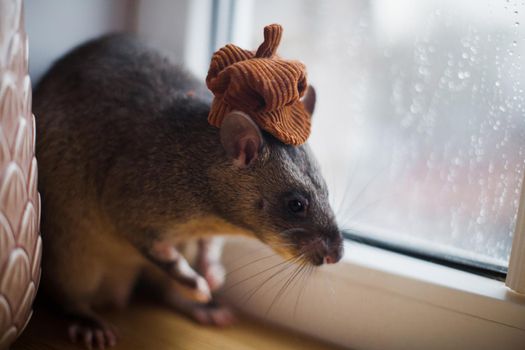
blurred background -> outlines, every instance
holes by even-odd
[[[525,105],[523,59],[525,37],[519,23],[524,21],[525,6],[523,1],[380,1],[286,1],[283,7],[279,1],[255,1],[254,28],[260,28],[266,23],[275,21],[283,24],[286,30],[281,52],[284,56],[304,59],[309,70],[310,81],[319,91],[319,107],[315,115],[311,141],[330,183],[340,222],[354,233],[408,248],[501,270],[508,265],[525,159]],[[260,36],[255,29],[254,45]]]
[[[56,58],[83,41],[114,31],[133,31],[204,80],[211,53],[229,41],[248,49],[256,48],[262,41],[262,28],[269,23],[281,23],[285,30],[279,53],[286,58],[302,60],[308,66],[309,80],[319,93],[310,143],[318,158],[330,187],[334,206],[341,224],[354,237],[502,272],[507,269],[525,162],[525,102],[524,85],[525,5],[524,1],[488,0],[396,0],[241,0],[148,1],[134,0],[49,1],[27,0],[25,4],[26,25],[30,43],[30,73],[34,84]]]

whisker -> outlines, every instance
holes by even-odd
[[[352,213],[347,213],[350,215],[345,215],[344,219],[345,220],[340,223],[341,226],[346,226],[360,214],[367,209],[374,205],[390,198],[392,198],[401,195],[398,191],[394,191],[394,192],[387,193],[385,196],[369,202],[357,209]],[[346,211],[351,211],[349,207]]]
[[[331,276],[328,274],[323,274],[326,284],[329,285],[330,291],[333,298],[335,295],[335,291],[333,287],[333,282],[332,284]]]
[[[266,312],[265,315],[267,316],[275,304],[281,297],[284,293],[290,284],[295,278],[300,270],[300,265],[294,269],[294,270],[291,275],[288,279],[279,290],[273,300]]]
[[[234,261],[235,260],[236,261],[243,260],[249,257],[252,257],[254,253],[258,252],[265,249],[268,249],[268,246],[262,244],[256,248],[250,249],[249,250],[249,251],[245,253],[241,256],[240,257],[233,255],[235,256],[230,257],[227,259],[223,259],[223,263],[226,264],[228,264]]]
[[[278,256],[278,254],[276,253],[272,253],[272,254],[258,258],[246,264],[239,266],[238,266],[232,270],[227,272],[226,274],[226,278],[227,277],[236,272],[263,260],[273,257]]]
[[[371,207],[371,206],[381,202],[397,195],[399,195],[399,193],[391,193],[390,195],[386,195],[385,197],[380,198],[365,205],[358,209],[353,213],[348,216],[348,220],[350,221],[352,220],[365,210]]]
[[[340,212],[344,207],[347,201],[347,198],[349,198],[349,190],[353,184],[354,182],[357,171],[358,165],[362,158],[358,158],[357,161],[353,162],[353,165],[350,172],[350,177],[346,183],[343,193],[343,197],[341,202],[338,205],[336,213],[340,215]]]
[[[227,291],[241,284],[258,276],[270,270],[288,263],[293,263],[294,259],[296,258],[292,258],[283,261],[271,266],[248,277],[240,281],[238,281],[232,285],[229,286],[224,290]]]
[[[322,241],[322,237],[317,237],[316,239],[308,243],[300,249],[299,253],[303,256],[310,251],[318,247],[316,245],[320,243]]]
[[[319,237],[314,240],[310,242],[299,250],[299,254],[298,255],[285,260],[284,261],[260,271],[253,275],[241,281],[239,281],[228,287],[227,289],[235,287],[235,286],[261,274],[267,271],[280,266],[288,262],[294,263],[300,260],[300,259],[304,259],[305,255],[316,248],[316,244],[318,244],[323,238]],[[274,252],[273,254],[268,255],[254,259],[254,260],[240,266],[235,267],[233,270],[227,272],[226,275],[228,277],[237,272],[257,263],[275,256],[280,256]],[[296,245],[290,245],[295,246]]]
[[[286,279],[290,277],[290,274],[285,274],[282,278],[278,280],[272,285],[267,289],[267,291],[271,290],[275,287],[279,285]],[[297,265],[294,266],[297,268]],[[292,274],[294,270],[295,271],[294,269],[292,272]]]
[[[300,264],[298,265],[300,266],[305,265],[312,266],[314,266],[309,263],[305,261],[304,260],[304,256],[300,255],[298,255],[297,258],[296,263]],[[271,289],[276,286],[281,282],[287,277],[289,277],[290,276],[285,276],[285,277],[277,281],[269,288],[267,289]]]
[[[304,264],[302,269],[300,278],[298,283],[300,288],[299,289],[298,295],[295,302],[294,308],[294,312],[293,315],[295,319],[296,317],[297,309],[303,292],[306,286],[308,275],[308,270],[313,266]]]
[[[250,292],[250,294],[247,299],[243,301],[243,304],[249,301],[263,286],[274,278],[278,275],[287,270],[294,265],[291,263],[286,265],[286,266],[275,273],[273,273],[270,277],[266,278],[263,282],[258,285],[250,290],[246,295]],[[282,279],[277,281],[279,282],[283,280]],[[273,288],[273,286],[269,288],[269,289]]]
[[[325,299],[325,300],[328,299],[330,304],[329,307],[331,308],[336,307],[335,290],[333,284],[332,275],[330,274],[323,274],[323,275],[325,282],[325,287],[326,285],[329,289],[330,293],[330,297],[326,298]]]
[[[370,186],[374,183],[387,167],[388,166],[386,166],[381,169],[373,176],[372,176],[362,189],[361,189],[357,195],[347,208],[352,208],[358,201],[366,192]]]

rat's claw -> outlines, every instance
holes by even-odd
[[[90,330],[85,328],[83,336],[84,343],[89,350],[91,350],[93,347],[93,332]]]
[[[96,330],[94,334],[95,336],[95,338],[96,346],[100,349],[104,350],[105,348],[105,344],[106,342],[104,336],[104,332],[101,330]]]
[[[104,331],[104,334],[106,338],[108,346],[110,347],[114,347],[115,346],[117,341],[117,337],[114,331],[109,329],[108,329]]]
[[[75,343],[77,340],[79,329],[79,325],[74,323],[68,327],[68,334],[71,341]]]

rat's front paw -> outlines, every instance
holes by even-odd
[[[210,288],[206,279],[193,270],[187,261],[175,248],[170,242],[161,240],[154,243],[151,249],[145,251],[147,257],[154,263],[163,270],[173,279],[174,283],[173,288],[183,295],[188,299],[201,303],[208,303],[211,299],[211,293]]]
[[[214,301],[204,304],[196,303],[186,299],[177,293],[170,293],[166,299],[166,301],[170,306],[179,311],[200,324],[212,326],[225,327],[232,324],[236,321],[234,314],[230,308]]]
[[[201,324],[206,325],[222,327],[226,327],[231,325],[235,322],[235,318],[233,313],[230,308],[223,305],[216,304],[212,302],[207,304],[195,304],[189,308],[189,315],[196,321]]]

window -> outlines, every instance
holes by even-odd
[[[285,57],[303,60],[308,66],[310,83],[318,90],[318,108],[314,116],[313,132],[310,142],[322,166],[333,195],[333,203],[342,224],[353,236],[490,269],[505,272],[508,265],[525,163],[525,79],[524,54],[525,40],[519,23],[524,22],[525,4],[517,1],[389,1],[385,0],[363,1],[287,1],[254,1],[251,48],[261,42],[261,28],[272,21],[283,24],[285,31],[280,53]]]
[[[525,43],[521,28],[525,3],[514,1],[487,1],[286,0],[223,1],[232,5],[232,41],[245,48],[255,48],[261,42],[263,25],[281,23],[285,31],[279,53],[286,58],[303,60],[307,64],[310,82],[317,88],[318,100],[310,142],[323,168],[340,222],[350,230],[353,240],[346,241],[346,253],[341,263],[319,269],[309,277],[286,284],[294,273],[278,275],[269,286],[264,283],[278,273],[279,259],[268,259],[269,252],[254,247],[248,242],[231,242],[226,246],[227,268],[237,271],[229,276],[225,297],[248,313],[350,348],[369,349],[522,349],[525,341],[525,299],[511,290],[493,275],[504,276],[508,269],[506,284],[523,293],[525,289],[525,218],[524,193],[519,199],[524,166],[525,107],[523,89],[522,53]],[[489,277],[460,270],[474,265],[476,272],[496,271]],[[217,42],[216,49],[226,42]],[[513,243],[514,226],[517,233]]]

